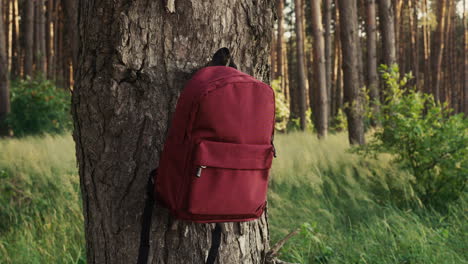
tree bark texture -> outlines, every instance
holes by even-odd
[[[316,0],[311,0],[311,6],[312,14],[311,18],[314,42],[313,49],[313,58],[314,56],[313,64],[316,72],[315,76],[317,77],[317,84],[314,88],[318,90],[314,94],[318,97],[316,101],[319,104],[314,108],[317,109],[315,115],[315,121],[318,137],[322,138],[327,136],[328,126],[329,105],[328,100],[326,63],[324,39],[324,32],[322,22],[321,5],[322,1]]]
[[[241,70],[267,82],[270,76],[269,59],[274,10],[271,1],[177,1],[175,6],[165,6],[164,1],[80,0],[78,5],[79,11],[79,52],[76,76],[76,84],[73,94],[74,136],[79,167],[85,224],[87,256],[87,263],[136,263],[148,173],[158,165],[158,159],[175,104],[184,84],[195,70],[203,66],[217,49],[225,46],[230,48]],[[201,224],[175,221],[163,207],[157,206],[153,212],[152,228],[150,233],[151,245],[149,263],[168,264],[204,263],[211,245],[211,233],[215,224]],[[223,231],[217,263],[261,263],[268,249],[268,230],[266,213],[260,219],[248,222],[223,224]]]
[[[22,30],[23,34],[22,39],[23,37],[23,50],[24,48],[23,69],[24,73],[23,76],[32,76],[33,70],[33,59],[34,53],[33,49],[34,33],[34,1],[29,1],[27,0],[22,3],[24,7],[24,11],[23,12],[24,16]]]
[[[341,35],[343,58],[344,103],[348,105],[345,107],[348,123],[348,133],[350,144],[365,144],[364,133],[363,115],[364,113],[364,100],[360,85],[360,69],[359,65],[360,55],[359,46],[357,5],[356,0],[339,0]]]
[[[379,11],[380,23],[382,34],[383,58],[384,64],[389,65],[396,63],[396,49],[395,30],[394,9],[392,5],[392,0],[378,0],[379,7]]]
[[[8,63],[5,34],[4,28],[4,23],[3,18],[0,18],[0,135],[5,135],[8,131],[7,127],[2,124],[6,115],[10,112],[9,89],[9,85],[8,66],[7,68]],[[0,14],[3,14],[3,3],[0,3]]]
[[[301,130],[305,130],[306,126],[306,86],[305,67],[304,58],[305,60],[304,51],[304,39],[303,16],[303,9],[301,0],[295,0],[295,13],[296,17],[295,26],[296,37],[297,73],[298,78],[297,87],[299,111],[300,125]]]
[[[377,114],[379,111],[378,100],[379,102],[379,89],[377,67],[377,42],[376,9],[376,4],[375,0],[367,0],[367,39],[367,77],[368,75],[367,83],[371,104],[373,114]]]

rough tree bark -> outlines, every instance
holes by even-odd
[[[316,87],[318,92],[314,93],[318,97],[316,101],[318,104],[316,108],[315,119],[315,123],[317,130],[318,138],[326,138],[328,129],[329,102],[328,104],[326,61],[325,59],[324,32],[322,24],[321,3],[323,1],[317,0],[311,0],[311,6],[312,14],[311,19],[314,43],[313,48],[313,54],[314,58],[313,62],[315,71],[316,71],[317,83]],[[312,87],[310,87],[311,91]]]
[[[295,0],[295,13],[296,17],[295,24],[296,40],[296,44],[297,68],[297,77],[298,75],[297,89],[299,110],[300,126],[301,130],[305,130],[306,126],[306,79],[305,75],[304,54],[304,40],[303,17],[303,9],[301,0]]]
[[[34,53],[33,49],[34,33],[34,1],[23,1],[24,10],[23,12],[24,16],[22,30],[23,34],[22,39],[23,37],[23,48],[24,52],[23,69],[24,77],[32,75],[33,69],[33,59]]]
[[[177,6],[164,6],[164,1],[79,0],[79,52],[73,97],[74,133],[82,192],[88,263],[136,263],[147,179],[149,171],[156,167],[169,122],[179,94],[185,82],[195,70],[203,66],[218,48],[226,46],[232,50],[241,70],[267,82],[271,73],[268,63],[272,33],[273,11],[271,1],[176,1]],[[204,263],[211,245],[211,235],[214,225],[183,222],[175,222],[165,209],[157,206],[153,212],[151,236],[150,263],[166,264],[189,263]],[[249,222],[225,224],[217,263],[261,263],[267,252],[269,239],[266,213],[259,220]]]
[[[396,63],[396,51],[394,15],[394,9],[392,5],[391,0],[378,0],[379,8],[379,13],[380,23],[382,34],[383,58],[384,64],[389,65]]]
[[[373,114],[377,114],[379,111],[379,89],[377,67],[377,39],[376,12],[376,4],[375,0],[367,0],[367,52],[367,70],[368,74],[367,85],[371,102],[371,106]],[[374,118],[373,120],[373,125],[376,125]]]
[[[8,63],[5,34],[4,27],[4,22],[2,18],[0,18],[0,136],[8,134],[8,129],[5,124],[3,124],[4,119],[10,111],[9,90],[9,84],[8,67],[4,67],[9,64]],[[0,14],[3,14],[3,3],[0,2]]]
[[[344,91],[344,102],[348,105],[345,107],[348,123],[348,133],[350,144],[365,144],[364,133],[364,125],[363,121],[364,105],[364,100],[360,85],[360,69],[359,62],[360,58],[358,28],[358,24],[357,5],[356,0],[339,0],[340,17],[341,37],[343,57]]]

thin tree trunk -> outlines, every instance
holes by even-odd
[[[419,82],[418,83],[419,77],[419,43],[418,16],[418,10],[417,6],[418,4],[418,0],[410,0],[408,4],[409,4],[409,8],[412,15],[410,18],[411,41],[411,45],[412,57],[411,55],[412,63],[412,69],[415,80],[415,82],[416,86]]]
[[[5,37],[5,47],[7,58],[7,67],[10,67],[10,57],[11,59],[10,52],[10,43],[11,45],[10,36],[10,28],[11,24],[10,11],[10,0],[4,0],[5,6],[5,21],[4,25]]]
[[[24,18],[21,20],[24,21],[23,30],[24,34],[23,35],[24,59],[23,63],[24,77],[28,76],[32,76],[33,70],[33,62],[34,52],[33,48],[34,34],[34,2],[26,0],[23,2],[24,8]]]
[[[288,43],[287,53],[288,61],[287,59],[288,65],[288,83],[290,98],[289,103],[290,101],[290,119],[294,119],[299,118],[300,114],[299,106],[299,102],[300,102],[298,89],[297,70],[297,54],[293,51],[298,49],[295,47],[294,38],[290,37]]]
[[[338,1],[335,2],[336,8],[336,15],[335,22],[336,20],[335,33],[335,44],[336,42],[335,56],[337,60],[335,68],[336,68],[336,81],[334,93],[335,97],[335,111],[334,116],[338,115],[338,110],[343,108],[343,72],[342,67],[343,69],[342,59],[341,36],[340,38],[341,32],[339,6]]]
[[[393,0],[393,5],[391,2],[390,4],[393,8],[394,27],[395,37],[395,59],[396,57],[395,63],[397,63],[401,64],[403,62],[400,60],[404,59],[398,56],[398,52],[400,51],[401,43],[400,38],[401,40],[401,33],[402,17],[402,9],[404,2],[403,0]]]
[[[311,18],[314,43],[313,47],[314,63],[314,68],[316,72],[317,82],[316,89],[317,87],[317,104],[316,122],[315,121],[316,127],[319,138],[324,138],[327,136],[328,128],[328,118],[329,114],[328,105],[327,80],[325,49],[324,41],[321,10],[321,1],[313,0],[311,2],[312,17]]]
[[[332,114],[331,106],[332,98],[331,100],[332,90],[332,70],[333,72],[332,66],[333,62],[332,57],[332,29],[331,25],[333,8],[332,7],[332,0],[325,0],[324,6],[325,14],[324,19],[325,17],[324,27],[325,25],[325,52],[326,74],[327,97],[328,105],[327,107],[328,111],[328,116],[327,120],[330,121]]]
[[[36,50],[35,51],[35,63],[36,63],[35,67],[36,73],[43,74],[46,72],[45,63],[46,62],[45,57],[45,23],[44,4],[44,0],[36,0],[36,8],[35,19],[36,23],[35,28],[35,34],[36,38],[35,43]]]
[[[435,51],[432,58],[432,65],[433,77],[431,85],[432,85],[432,92],[436,101],[440,103],[440,91],[442,72],[442,62],[444,50],[445,38],[446,19],[445,19],[447,11],[447,0],[441,0],[436,2],[437,4],[437,19],[438,23],[436,33],[435,32],[434,45]]]
[[[46,21],[45,36],[46,34],[45,41],[45,46],[47,70],[47,74],[46,75],[48,79],[51,79],[53,75],[52,68],[53,63],[52,54],[53,54],[52,50],[53,44],[53,34],[51,27],[53,19],[53,0],[46,0],[47,2]]]
[[[346,110],[348,121],[348,126],[349,140],[351,144],[365,144],[364,134],[363,113],[364,113],[363,96],[359,85],[360,83],[360,67],[359,63],[360,57],[359,45],[357,5],[356,0],[339,0],[341,34],[343,58],[344,86],[344,100],[347,105]]]
[[[377,39],[376,12],[376,5],[375,0],[367,0],[367,68],[368,75],[367,85],[371,102],[371,106],[373,114],[376,115],[379,111],[379,89],[377,67]],[[376,125],[374,118],[373,120],[373,125]]]
[[[384,64],[389,65],[396,63],[396,46],[395,37],[394,10],[391,4],[391,0],[378,0],[379,8],[380,26],[381,26],[383,46],[383,58]]]
[[[431,65],[430,61],[431,55],[431,44],[430,46],[431,41],[429,21],[428,13],[429,14],[428,4],[428,0],[422,0],[422,4],[424,16],[423,28],[424,48],[424,92],[428,94],[432,93],[431,84],[431,69],[430,65]]]
[[[295,0],[295,8],[296,20],[295,25],[296,35],[297,63],[298,81],[297,90],[298,88],[299,110],[300,126],[301,130],[305,130],[306,126],[306,90],[306,82],[304,62],[304,40],[303,17],[303,10],[301,0]]]
[[[21,63],[19,53],[18,36],[17,15],[17,2],[16,0],[12,0],[12,29],[11,60],[11,78],[16,79],[20,74],[20,68],[19,70]]]
[[[148,174],[157,164],[169,121],[179,94],[191,72],[204,65],[213,52],[228,43],[241,70],[265,81],[270,77],[268,64],[274,11],[270,1],[244,2],[221,0],[208,3],[203,1],[176,1],[175,13],[168,13],[163,1],[79,0],[79,61],[76,73],[76,84],[73,94],[74,135],[80,174],[86,235],[87,263],[136,263],[140,237],[141,219],[145,198],[145,192]],[[157,206],[153,214],[149,263],[159,264],[194,263],[205,263],[212,242],[211,235],[214,225],[181,221],[174,225],[174,220],[165,209]],[[268,227],[265,213],[260,219],[248,222],[224,224],[217,263],[230,264],[242,264],[261,263],[268,250]]]
[[[463,0],[464,11],[463,16],[464,41],[464,65],[463,86],[463,107],[465,115],[468,117],[468,23],[467,14],[468,12],[467,7],[466,0]]]
[[[278,32],[276,46],[276,66],[277,72],[275,77],[277,78],[281,78],[281,89],[284,90],[285,84],[284,72],[283,59],[283,45],[284,25],[283,27],[284,21],[284,14],[283,16],[284,8],[284,0],[277,0],[277,5],[278,27]]]
[[[8,67],[5,67],[8,62],[6,46],[6,43],[3,18],[0,18],[0,136],[8,134],[8,128],[4,122],[6,116],[10,111],[9,81]],[[3,3],[0,2],[0,14],[3,14]]]

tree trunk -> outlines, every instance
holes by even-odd
[[[24,32],[22,37],[23,39],[24,59],[23,63],[24,77],[28,76],[32,76],[33,68],[33,60],[34,52],[33,48],[34,34],[34,2],[27,0],[23,2],[24,10],[23,12],[24,16],[22,20],[24,24],[23,23],[23,28],[22,32]]]
[[[430,94],[432,90],[431,87],[431,69],[430,65],[431,51],[430,43],[431,43],[429,20],[428,16],[429,12],[428,5],[428,0],[422,0],[422,9],[424,14],[423,29],[424,51],[424,92],[428,94]]]
[[[303,19],[303,15],[302,0],[295,0],[295,11],[296,17],[295,28],[296,34],[297,64],[298,80],[297,89],[299,102],[299,110],[300,126],[301,130],[305,130],[306,126],[306,82],[304,60],[304,40]]]
[[[284,21],[284,14],[283,16],[284,8],[284,0],[277,0],[277,5],[278,27],[278,32],[276,46],[276,57],[277,55],[276,62],[276,67],[277,71],[275,77],[276,78],[281,78],[281,89],[284,90],[285,85],[283,63],[283,45],[284,25],[283,27]]]
[[[46,62],[47,66],[46,75],[48,79],[51,79],[53,75],[52,67],[53,63],[52,54],[53,40],[52,36],[53,36],[51,29],[51,25],[53,20],[53,0],[46,0],[47,2],[46,21],[45,36],[46,34],[45,41]]]
[[[4,120],[6,116],[10,111],[9,85],[8,67],[3,67],[7,65],[8,61],[7,55],[5,34],[4,27],[4,22],[2,18],[0,18],[0,136],[8,134],[8,129],[5,123],[4,125]],[[0,14],[3,14],[3,3],[0,2]]]
[[[45,55],[45,23],[44,4],[44,0],[36,0],[35,27],[35,34],[36,38],[35,43],[35,64],[36,62],[35,69],[36,73],[44,74],[46,72]]]
[[[339,0],[340,18],[341,35],[343,58],[344,88],[344,101],[348,106],[345,108],[348,121],[348,126],[349,140],[351,144],[365,144],[364,133],[364,126],[363,122],[364,106],[363,102],[364,100],[360,86],[360,69],[359,62],[360,58],[358,28],[358,24],[357,5],[356,0]]]
[[[391,0],[378,0],[379,7],[380,27],[381,25],[383,48],[383,58],[384,64],[389,65],[396,63],[396,50],[395,33],[394,14],[394,10],[391,3]]]
[[[7,67],[10,67],[10,58],[11,58],[9,54],[10,50],[10,43],[11,45],[10,36],[10,28],[11,22],[10,13],[10,0],[4,0],[5,5],[4,14],[5,21],[4,25],[5,43],[5,48],[7,56]]]
[[[334,2],[336,7],[335,12],[336,17],[335,18],[335,55],[334,84],[335,86],[332,95],[333,105],[333,114],[334,118],[338,113],[338,110],[342,108],[343,104],[343,100],[342,77],[342,54],[341,50],[340,25],[340,20],[339,7],[338,2]]]
[[[316,87],[317,89],[316,96],[317,94],[317,112],[315,115],[316,119],[315,122],[318,135],[319,138],[323,138],[327,136],[328,128],[328,117],[329,113],[328,106],[327,81],[326,63],[325,56],[324,35],[323,37],[324,32],[322,24],[321,5],[322,1],[312,0],[311,5],[312,14],[311,18],[314,43],[313,47],[314,63],[314,67],[316,71],[317,83]]]
[[[18,37],[17,16],[17,9],[18,11],[17,5],[17,1],[13,0],[12,3],[12,29],[11,60],[11,73],[10,71],[11,78],[15,79],[19,76],[20,72],[20,67],[21,63],[19,53]]]
[[[219,47],[227,46],[233,50],[234,58],[241,70],[267,82],[270,75],[268,64],[273,22],[273,8],[270,1],[247,2],[243,1],[177,1],[174,10],[172,5],[164,6],[164,1],[79,0],[79,61],[76,73],[76,84],[73,94],[74,137],[79,167],[85,224],[87,254],[87,263],[136,263],[139,244],[142,214],[148,173],[157,165],[171,115],[180,92],[193,71],[203,66]],[[154,211],[150,239],[151,243],[149,263],[169,264],[182,263],[204,263],[211,245],[211,233],[215,224],[200,224],[188,222],[176,222],[163,207],[157,206]],[[268,226],[265,213],[259,220],[240,223],[225,223],[217,263],[261,263],[268,249]]]
[[[432,87],[432,91],[434,98],[438,103],[440,100],[440,86],[442,74],[442,62],[444,49],[444,45],[446,22],[447,4],[447,0],[441,0],[436,2],[437,10],[437,20],[438,24],[434,39],[434,47],[435,51],[432,58],[432,66],[433,78],[431,83]]]
[[[393,0],[393,5],[391,2],[390,4],[392,8],[393,12],[394,25],[395,39],[395,63],[402,64],[403,60],[404,59],[399,56],[399,52],[401,51],[401,35],[402,31],[401,28],[403,23],[402,20],[402,12],[404,1],[402,0]],[[407,0],[405,1],[409,1],[411,0]]]
[[[332,66],[333,62],[332,57],[332,40],[331,36],[332,36],[331,30],[332,12],[333,11],[332,4],[332,0],[325,0],[324,6],[325,14],[325,23],[324,21],[325,29],[325,52],[326,74],[327,97],[328,105],[327,107],[328,111],[328,116],[327,120],[330,121],[332,113],[331,107],[332,101],[331,97],[332,93]]]
[[[415,80],[415,84],[418,85],[419,75],[419,43],[418,16],[418,10],[417,6],[418,0],[410,0],[408,4],[409,4],[409,8],[412,15],[410,17],[411,42],[411,51],[412,69]]]
[[[467,15],[468,11],[467,9],[466,0],[463,0],[464,11],[463,16],[464,41],[464,49],[463,47],[464,55],[464,64],[463,85],[463,101],[462,103],[465,115],[468,117],[468,22]]]
[[[367,67],[368,75],[367,85],[371,102],[372,111],[375,116],[379,111],[379,89],[377,67],[377,37],[376,30],[377,32],[376,19],[376,5],[375,0],[367,0]],[[373,120],[373,125],[376,125],[374,118]]]

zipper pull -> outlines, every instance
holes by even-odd
[[[202,169],[204,169],[207,167],[205,166],[199,166],[197,169],[196,177],[200,178],[201,177]]]

